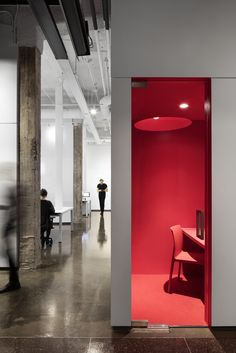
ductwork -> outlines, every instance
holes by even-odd
[[[111,129],[110,125],[111,115],[110,109],[111,103],[111,97],[109,94],[108,96],[104,96],[100,101],[100,105],[101,113],[103,117],[103,118],[107,120],[108,126],[110,132],[111,134]]]
[[[105,96],[100,100],[101,112],[105,114],[103,115],[110,115],[110,110],[111,100],[111,96],[109,95],[107,96]]]

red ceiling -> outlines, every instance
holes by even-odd
[[[156,116],[163,116],[184,117],[193,120],[204,120],[205,116],[204,105],[206,97],[206,91],[209,80],[207,79],[152,79],[137,79],[132,80],[134,81],[144,81],[148,82],[146,87],[139,88],[135,87],[132,88],[132,119],[135,121]],[[183,102],[189,103],[189,108],[185,109],[180,109],[179,104]]]

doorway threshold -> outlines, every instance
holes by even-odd
[[[159,331],[161,332],[170,333],[170,327],[168,325],[164,324],[150,324],[149,326],[148,324],[148,329],[151,330]]]
[[[170,328],[168,325],[164,324],[150,324],[149,325],[148,320],[138,320],[136,321],[132,321],[132,332],[134,333],[138,333],[159,334],[157,333],[162,334],[160,333],[169,334],[170,332]]]

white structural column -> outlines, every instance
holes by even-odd
[[[60,210],[63,206],[63,78],[62,76],[57,79],[57,85],[55,89],[55,143],[56,165],[56,182],[55,203],[55,207]]]
[[[112,218],[111,231],[112,235],[111,244],[111,271],[112,275],[111,280],[111,326],[131,326],[131,79],[127,78],[114,78],[112,81],[112,149],[111,157],[112,165],[112,198],[111,202],[112,214]]]
[[[212,271],[213,275],[212,282],[212,326],[236,326],[236,308],[235,304],[236,292],[236,284],[235,280],[236,268],[235,260],[236,238],[236,224],[235,220],[236,210],[235,204],[236,196],[236,162],[235,158],[236,144],[236,79],[213,79],[212,82]]]

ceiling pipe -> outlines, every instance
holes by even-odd
[[[108,30],[106,30],[106,35],[107,51],[108,61],[109,69],[109,73],[111,77],[111,51],[110,36],[110,31]]]
[[[98,105],[99,104],[98,91],[95,81],[92,71],[90,67],[90,61],[92,61],[90,58],[90,60],[86,58],[86,61],[85,59],[88,69],[92,84],[93,84],[94,88],[97,101]]]
[[[111,138],[103,138],[102,140],[102,144],[110,144],[111,142]],[[94,141],[92,139],[88,138],[86,138],[86,142],[90,144],[94,144]]]
[[[100,45],[98,35],[98,30],[95,30],[95,40],[97,48],[98,57],[100,72],[101,74],[102,84],[104,96],[106,96],[107,92],[105,81],[104,69],[103,66],[101,54]]]
[[[108,89],[107,90],[109,96],[111,92],[111,83],[110,76],[109,65],[109,61],[107,56],[105,59],[105,73],[107,84]]]
[[[100,101],[100,104],[102,116],[106,119],[108,124],[108,128],[111,135],[111,130],[110,119],[111,115],[110,111],[111,99],[111,95],[103,97]]]
[[[110,114],[109,106],[111,103],[111,97],[109,96],[105,96],[99,101],[96,84],[95,85],[95,80],[92,72],[90,68],[89,60],[87,59],[86,59],[91,79],[91,80],[96,91],[96,95],[98,103],[100,106],[101,112],[102,114],[105,118],[107,122],[109,132],[111,133]]]
[[[101,77],[102,82],[103,92],[104,96],[106,96],[107,92],[105,81],[105,77],[104,70],[103,66],[101,53],[99,40],[98,33],[98,29],[96,13],[94,2],[94,0],[90,0],[90,6],[93,23],[94,28],[95,40],[97,49],[99,65]]]
[[[106,95],[106,89],[104,89],[104,96],[100,101],[101,112],[104,117],[106,118],[110,134],[111,134],[110,115],[109,105],[111,104],[111,97]],[[108,61],[108,67],[109,65],[107,76],[108,88],[108,92],[110,92],[110,77],[109,75],[111,66],[110,57],[111,53],[110,48],[110,40],[109,29],[107,30],[106,28],[106,37],[107,47],[108,53],[107,51]],[[93,24],[95,32],[95,38],[96,40],[97,29],[98,31],[96,12],[95,7],[94,0],[90,0],[90,5]],[[102,77],[103,77],[104,86],[102,87],[106,87],[105,86],[104,70],[102,64],[100,67]],[[99,46],[98,35],[96,41],[97,47],[100,51],[100,44]],[[103,6],[103,15],[105,21],[105,17],[104,4]],[[109,19],[109,10],[107,6],[108,14],[108,21]],[[109,20],[108,22],[108,29],[109,27]]]

